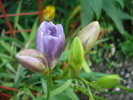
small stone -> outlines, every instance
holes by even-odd
[[[115,91],[120,91],[120,88],[115,88]]]
[[[125,84],[127,84],[127,81],[125,80],[122,82]]]
[[[127,85],[127,88],[130,88],[130,85]]]
[[[133,75],[133,71],[131,71],[131,75]]]
[[[125,78],[128,78],[130,75],[128,72],[125,76]]]
[[[124,71],[120,71],[122,72],[119,74],[124,75]]]

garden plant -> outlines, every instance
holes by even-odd
[[[56,0],[43,0],[42,3],[43,10],[42,19],[43,20],[39,25],[39,19],[38,15],[22,16],[9,17],[10,22],[13,26],[14,30],[21,30],[30,28],[32,32],[24,32],[16,33],[16,39],[11,36],[4,33],[7,29],[5,21],[2,17],[0,20],[1,29],[0,44],[0,99],[5,100],[111,100],[101,95],[97,95],[98,93],[109,94],[124,94],[128,95],[133,93],[133,89],[129,86],[130,87],[122,85],[126,80],[119,73],[113,72],[112,73],[105,71],[100,72],[99,68],[100,65],[106,62],[108,67],[106,68],[109,70],[116,68],[118,62],[121,61],[120,55],[124,56],[124,59],[130,59],[132,62],[133,52],[133,44],[132,46],[133,39],[133,35],[131,27],[133,23],[132,20],[133,19],[130,13],[133,13],[131,9],[132,4],[131,0],[128,1],[124,0]],[[2,2],[8,13],[16,12],[16,14],[21,13],[33,11],[37,10],[37,1],[33,0],[31,1],[17,0],[12,6],[12,0]],[[131,74],[127,74],[125,73],[130,80],[130,84],[133,84],[132,80],[133,72],[133,64],[130,68]],[[133,96],[131,96],[128,100],[133,99]],[[121,91],[113,91],[113,89],[119,90]],[[114,98],[113,100],[120,100],[118,97],[118,99]],[[92,66],[96,63],[96,67]],[[95,71],[97,68],[99,71]],[[118,60],[113,60],[118,58]]]

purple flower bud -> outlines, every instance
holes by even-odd
[[[36,50],[32,49],[28,49],[26,50],[20,51],[16,56],[17,59],[20,64],[27,69],[31,71],[37,73],[41,73],[39,74],[43,73],[47,73],[48,71],[47,62],[43,55],[39,52]]]
[[[49,22],[43,21],[40,26],[38,30],[38,32],[36,38],[36,48],[39,52],[43,54],[46,59],[48,63],[48,67],[53,68],[55,67],[61,54],[62,50],[64,46],[65,40],[65,36],[64,34],[62,25],[60,24],[55,25],[51,22]]]

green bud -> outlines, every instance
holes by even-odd
[[[69,55],[68,62],[71,66],[73,69],[74,74],[73,72],[73,74],[77,75],[80,71],[84,61],[84,53],[83,48],[81,42],[78,37],[75,37],[73,41],[72,42],[71,46],[70,47],[70,51]]]
[[[108,75],[101,78],[96,82],[97,86],[99,86],[101,88],[108,89],[112,88],[116,86],[120,83],[120,79],[119,75],[115,74],[111,74],[113,75]]]
[[[92,48],[96,41],[99,35],[100,31],[100,26],[98,22],[96,21],[93,22],[89,24],[85,27],[78,33],[77,38],[78,36],[83,46],[85,53],[87,52]]]
[[[48,72],[47,62],[43,55],[39,52],[36,50],[32,49],[29,49],[21,51],[16,55],[16,58],[21,65],[27,69],[33,72],[41,74],[41,73],[45,73]]]

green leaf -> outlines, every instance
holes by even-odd
[[[23,76],[25,68],[20,66],[19,66],[16,74],[15,79],[14,87],[18,88],[18,84],[19,85],[21,81],[21,77]]]
[[[103,1],[101,0],[88,0],[89,2],[89,6],[91,6],[97,17],[98,20],[101,14],[103,3]]]
[[[35,19],[34,23],[32,27],[32,30],[29,37],[29,41],[32,42],[35,38],[37,33],[37,29],[38,25],[37,27],[38,22],[38,18],[36,18],[36,21]]]
[[[4,59],[12,61],[16,61],[15,60],[14,58],[9,56],[9,55],[2,53],[0,53],[0,58],[1,60]]]
[[[5,61],[0,64],[0,68],[7,64],[8,62],[9,64],[9,61]]]
[[[66,25],[65,30],[68,30],[68,28],[70,25],[70,21],[75,18],[73,17],[81,10],[81,6],[79,4],[78,7],[77,5],[68,17],[66,23],[65,27]]]
[[[59,87],[55,89],[50,92],[50,97],[52,97],[64,91],[69,87],[72,82],[72,80],[67,80],[66,82]],[[43,95],[41,96],[36,99],[33,100],[45,100],[47,96],[48,95]]]
[[[0,73],[0,77],[9,78],[14,79],[15,76],[13,74],[5,73]]]
[[[57,95],[52,97],[51,96],[50,100],[74,100],[76,99],[71,99],[66,95]]]
[[[37,83],[37,78],[38,80],[41,76],[41,74],[33,74],[33,75],[27,83],[29,85],[31,85],[35,83],[36,81]]]
[[[16,51],[12,49],[10,45],[3,41],[0,41],[0,44],[3,45],[1,46],[5,48],[5,50],[12,54],[16,55],[18,53]]]
[[[63,51],[62,55],[61,53],[60,61],[66,61],[67,57],[68,59],[69,50],[65,51]]]
[[[118,10],[118,14],[121,19],[130,20],[132,19],[132,17],[123,11],[119,9]]]
[[[92,72],[90,68],[85,59],[84,58],[83,68],[85,72]]]
[[[6,68],[15,73],[16,73],[15,69],[13,67],[10,63],[7,63],[6,66]]]
[[[82,27],[84,27],[89,24],[92,20],[94,15],[93,9],[89,6],[87,5],[89,5],[89,1],[87,0],[80,0],[81,4],[81,21]]]
[[[22,35],[26,42],[28,40],[29,36],[27,32],[21,32],[20,34]],[[21,25],[20,26],[18,22],[16,25],[19,31],[20,30],[24,30],[24,29]]]
[[[124,8],[124,1],[122,0],[114,0],[113,1],[117,2],[122,6],[120,7]]]
[[[42,88],[45,95],[47,92],[47,82],[45,81],[49,81],[44,79],[44,75],[43,74],[41,78]]]
[[[15,83],[11,82],[2,82],[1,85],[4,86],[9,87],[13,87],[13,84]]]
[[[1,37],[0,39],[2,40],[6,40],[10,41],[15,42],[23,47],[24,47],[25,44],[22,42],[16,39],[9,37]]]
[[[66,93],[71,99],[72,100],[79,100],[78,96],[76,94],[73,89],[72,89],[69,87],[68,87],[65,92],[66,92]]]
[[[80,72],[79,77],[89,80],[93,80],[93,81],[97,80],[101,77],[108,75],[104,73],[92,72],[88,72],[90,73],[81,73]]]
[[[33,100],[35,97],[32,93],[28,88],[24,88],[24,92],[29,95]]]
[[[105,41],[109,40],[109,38],[102,38],[99,40],[97,40],[95,44],[97,45],[98,44],[101,42],[107,42]]]
[[[20,0],[19,3],[18,7],[16,11],[16,14],[19,14],[21,10],[22,0]],[[19,23],[19,16],[15,16],[14,29],[15,31],[18,21]]]
[[[64,84],[57,88],[53,90],[52,90],[50,94],[52,94],[49,96],[53,96],[58,94],[62,92],[68,88],[72,82],[72,80],[67,80]]]
[[[107,14],[114,22],[117,28],[122,35],[124,31],[124,28],[122,24],[122,22],[119,16],[118,15],[117,9],[116,8],[112,2],[108,0],[103,0],[103,5],[104,3],[103,9]]]

